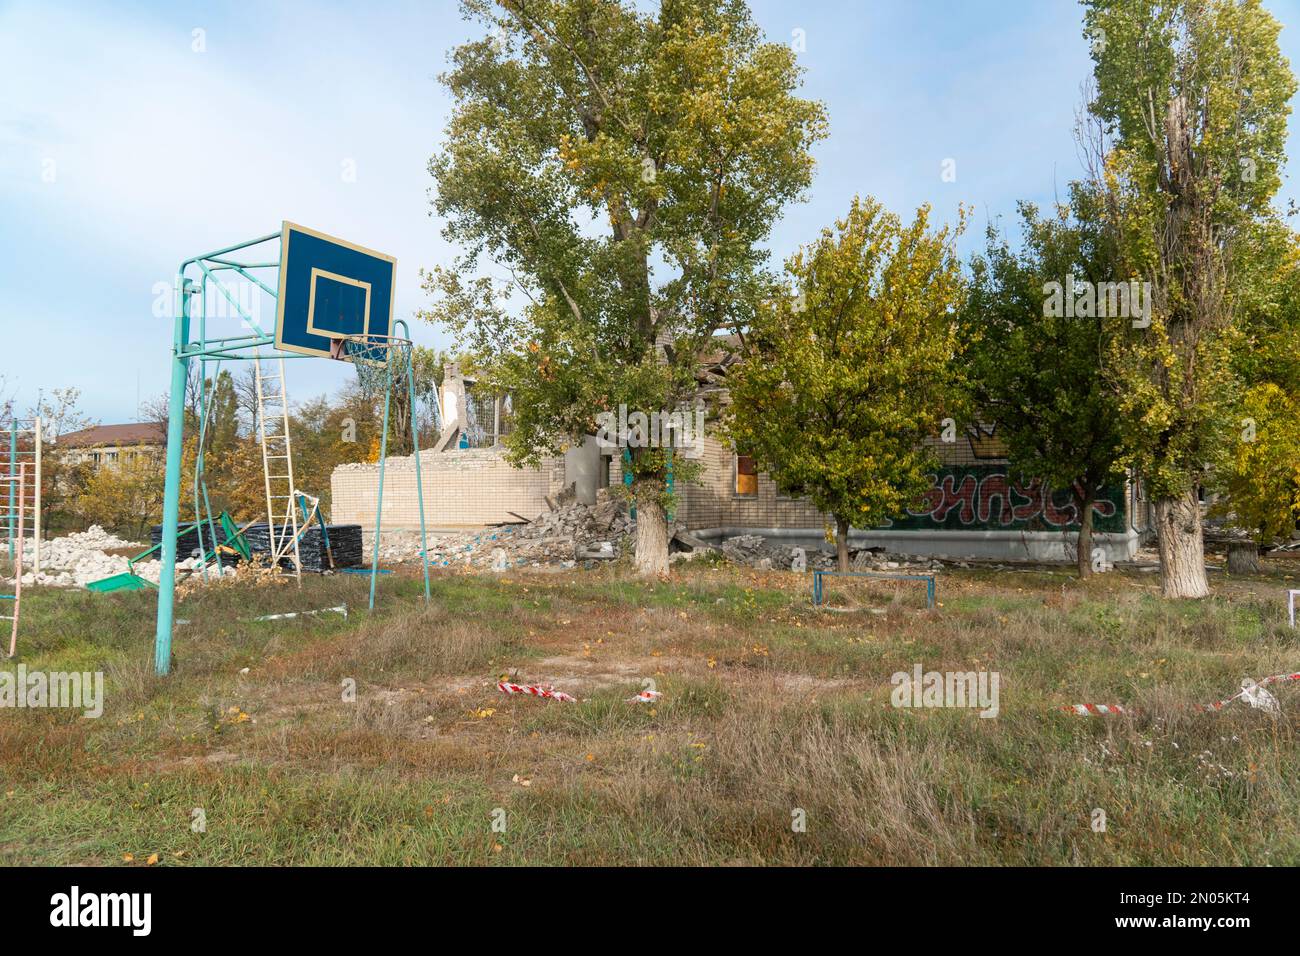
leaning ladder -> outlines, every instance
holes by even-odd
[[[25,570],[24,565],[25,512],[21,508],[18,512],[17,527],[18,533],[16,555],[13,563],[14,583],[14,593],[10,595],[0,595],[0,599],[13,600],[13,615],[0,615],[0,620],[8,620],[12,622],[9,646],[7,657],[13,658],[16,654],[20,614],[21,610],[22,578]],[[0,484],[4,484],[17,491],[20,497],[26,491],[27,477],[27,462],[22,462],[17,465],[17,473],[0,476]]]
[[[267,503],[269,548],[272,567],[279,567],[284,559],[290,560],[293,575],[301,582],[301,565],[298,529],[296,491],[294,485],[289,423],[289,413],[283,359],[266,360],[256,356],[254,362],[258,409]]]

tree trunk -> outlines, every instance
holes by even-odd
[[[1259,562],[1259,547],[1254,541],[1230,542],[1227,549],[1227,569],[1230,574],[1243,574],[1258,573],[1261,569]]]
[[[1081,496],[1076,495],[1076,500],[1080,506],[1080,518],[1076,545],[1077,549],[1077,572],[1080,579],[1088,577],[1093,571],[1091,558],[1093,534],[1093,503],[1096,495],[1090,491]]]
[[[839,571],[846,573],[849,569],[848,540],[849,530],[849,522],[845,519],[836,517],[836,541],[838,564]]]
[[[642,575],[655,576],[668,573],[668,554],[669,536],[665,511],[657,499],[636,501],[637,513],[636,524],[637,530],[635,556],[637,572]]]
[[[1152,503],[1161,563],[1162,592],[1165,597],[1180,598],[1199,598],[1208,596],[1209,590],[1205,567],[1200,509],[1194,488],[1176,497],[1157,498]]]

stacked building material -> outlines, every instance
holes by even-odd
[[[334,558],[334,568],[338,569],[361,566],[362,562],[361,526],[354,524],[328,525],[328,535]],[[303,534],[299,544],[299,550],[303,571],[322,572],[331,567],[319,525],[314,523]],[[265,522],[253,525],[247,529],[246,537],[255,557],[270,553],[269,528]]]
[[[328,536],[333,556],[333,568],[338,569],[357,567],[363,565],[362,532],[360,524],[328,525]],[[331,567],[319,525],[313,524],[304,535],[300,543],[300,553],[303,571],[325,571]]]
[[[334,560],[332,565],[337,569],[362,566],[363,552],[361,526],[357,524],[328,525],[328,534]],[[330,569],[330,563],[319,524],[313,523],[301,537],[300,550],[303,571],[321,572]],[[269,529],[267,523],[257,523],[246,529],[245,537],[255,557],[270,553]],[[178,536],[178,560],[189,558],[199,547],[198,533],[193,529]],[[156,545],[162,541],[162,526],[156,526],[151,529],[151,544]],[[223,554],[223,564],[237,563],[239,559],[237,555]],[[206,549],[211,550],[212,542],[205,528],[203,543]]]
[[[200,546],[198,528],[192,528],[178,535],[177,559],[182,560],[194,556]],[[217,540],[221,541],[223,537],[221,528],[214,524],[211,531],[206,524],[203,528],[203,549],[210,552],[214,545],[212,530],[215,530]],[[150,533],[150,545],[155,546],[160,545],[162,538],[162,525],[152,526]],[[229,558],[234,561],[238,561],[238,556],[223,555],[223,562]],[[185,527],[187,522],[181,521],[181,528]]]

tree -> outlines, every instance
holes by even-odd
[[[43,441],[49,444],[48,455],[43,450],[42,477],[42,507],[45,533],[71,519],[70,507],[84,485],[90,469],[74,464],[73,456],[62,453],[58,446],[59,438],[92,426],[95,422],[80,410],[80,390],[73,387],[52,389],[48,397],[43,391],[38,393],[35,405],[29,410],[28,417],[40,417],[42,421]]]
[[[926,488],[935,457],[922,443],[953,406],[952,360],[956,343],[956,314],[964,296],[961,268],[952,245],[965,223],[930,231],[929,207],[923,206],[908,226],[873,199],[855,199],[846,217],[786,263],[797,294],[779,296],[756,315],[743,363],[728,378],[732,401],[726,415],[726,431],[736,448],[753,457],[784,492],[809,497],[815,507],[833,517],[840,570],[847,570],[849,527],[870,528],[900,514]]]
[[[1229,571],[1258,570],[1258,546],[1290,537],[1300,513],[1300,474],[1296,453],[1300,432],[1300,239],[1282,220],[1264,221],[1251,239],[1238,279],[1250,289],[1242,319],[1241,346],[1232,351],[1232,368],[1241,398],[1231,415],[1238,432],[1214,462],[1209,483],[1217,498],[1210,512],[1248,534],[1254,548],[1236,545],[1229,549]]]
[[[1255,546],[1241,562],[1240,570],[1255,570],[1258,546],[1278,538],[1288,538],[1300,516],[1300,464],[1296,456],[1297,438],[1300,434],[1300,400],[1271,383],[1262,383],[1247,391],[1241,406],[1244,417],[1240,440],[1231,445],[1214,471],[1214,488],[1225,493],[1227,499],[1216,505],[1215,511],[1228,517],[1235,526],[1247,532]]]
[[[763,244],[783,206],[800,197],[810,182],[813,162],[808,150],[825,132],[824,108],[797,95],[801,72],[789,47],[764,41],[741,0],[664,0],[653,13],[640,13],[631,0],[502,0],[495,14],[487,0],[465,0],[464,11],[487,27],[493,36],[456,48],[445,82],[456,100],[443,151],[429,162],[436,184],[435,210],[447,220],[445,235],[467,250],[453,269],[434,269],[425,286],[440,298],[424,317],[449,324],[480,368],[480,387],[513,397],[514,427],[505,444],[514,464],[536,464],[597,429],[598,416],[622,406],[645,413],[670,412],[694,396],[696,357],[719,329],[743,330],[768,282]],[[636,564],[642,573],[667,573],[666,454],[662,447],[628,449],[637,510]],[[477,274],[480,254],[488,256],[512,276],[515,308],[490,278],[460,279]],[[689,479],[689,464],[676,462],[676,480]]]
[[[150,526],[162,521],[163,481],[157,462],[141,457],[103,466],[89,474],[84,487],[75,500],[76,509],[86,523],[96,523],[133,541],[145,539]]]
[[[443,351],[415,345],[411,353],[411,363],[416,409],[413,417],[410,405],[410,395],[405,380],[395,381],[390,412],[391,427],[389,454],[408,455],[413,454],[415,431],[419,430],[421,448],[427,449],[435,437],[429,414],[420,415],[420,402],[427,409],[431,402],[436,402],[449,356]]]
[[[1234,395],[1230,360],[1243,302],[1234,281],[1245,237],[1264,215],[1279,186],[1290,98],[1297,86],[1277,43],[1279,26],[1257,0],[1086,0],[1086,33],[1092,40],[1096,93],[1088,107],[1098,132],[1090,144],[1093,182],[1107,193],[1106,212],[1129,267],[1150,284],[1152,308],[1149,327],[1129,328],[1117,340],[1109,361],[1119,392],[1129,460],[1149,487],[1159,541],[1163,594],[1176,598],[1208,595],[1198,494],[1210,462],[1229,439],[1229,415]]]
[[[1079,577],[1091,574],[1093,505],[1105,484],[1121,476],[1122,439],[1118,399],[1105,380],[1101,366],[1111,332],[1097,309],[1055,308],[1053,296],[1058,290],[1096,290],[1117,278],[1113,251],[1104,231],[1087,218],[1075,219],[1069,206],[1059,206],[1053,217],[1044,219],[1032,204],[1020,205],[1024,247],[1017,253],[990,226],[985,255],[974,257],[969,295],[962,313],[963,356],[976,408],[997,423],[998,435],[1006,442],[1013,467],[1056,488],[1070,488],[1080,518],[1075,550]],[[1077,186],[1074,204],[1088,212],[1093,197]]]

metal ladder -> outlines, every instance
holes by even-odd
[[[24,561],[25,513],[21,508],[18,512],[17,527],[18,533],[16,555],[13,561],[13,570],[15,586],[13,595],[0,595],[0,599],[13,601],[13,615],[0,615],[0,620],[12,621],[10,640],[7,657],[12,659],[16,654],[16,649],[21,607],[22,580],[25,570]],[[6,474],[0,477],[0,483],[6,484],[21,496],[26,490],[27,480],[27,463],[23,462],[17,465],[17,474]]]
[[[289,426],[289,409],[286,389],[283,358],[265,360],[259,356],[254,359],[259,424],[266,490],[270,557],[272,566],[277,568],[286,557],[292,562],[292,575],[301,583],[301,563],[299,543],[296,492],[294,484]]]

